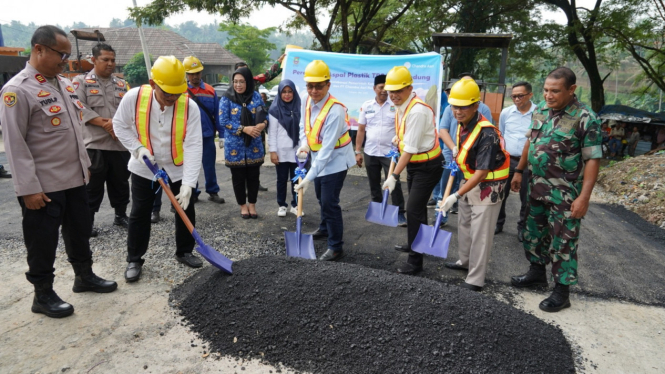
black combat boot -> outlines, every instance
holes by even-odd
[[[40,283],[35,285],[34,283],[35,293],[31,310],[34,313],[42,313],[51,318],[59,318],[66,317],[74,313],[74,307],[71,305],[63,301],[54,291],[52,287],[52,283]]]
[[[98,293],[108,293],[117,289],[117,283],[113,281],[108,281],[99,277],[93,273],[91,266],[93,261],[87,261],[89,262],[72,264],[75,274],[75,281],[72,290],[76,293],[91,291]]]
[[[540,309],[546,312],[557,312],[563,309],[571,306],[569,299],[569,286],[558,283],[555,283],[554,291],[548,298],[542,301],[539,305]]]
[[[546,268],[545,265],[531,263],[530,268],[526,274],[511,277],[511,284],[515,287],[521,288],[525,287],[540,286],[547,286]]]
[[[128,218],[126,214],[126,205],[124,206],[119,206],[115,208],[115,217],[113,223],[113,224],[117,226],[121,226],[125,228],[128,228]]]

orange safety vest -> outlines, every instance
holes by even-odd
[[[186,134],[186,128],[188,116],[189,105],[188,101],[189,99],[187,94],[182,94],[174,105],[171,132],[172,156],[175,166],[182,166],[184,157],[183,145]],[[147,148],[154,155],[151,145],[150,134],[150,117],[152,102],[152,88],[148,85],[142,85],[139,90],[136,106],[136,113],[135,122],[139,140],[143,146]]]
[[[456,159],[458,165],[463,174],[465,179],[468,180],[472,177],[475,172],[466,162],[469,153],[469,149],[473,146],[480,133],[482,128],[491,128],[498,132],[500,139],[500,147],[505,156],[505,162],[497,169],[491,171],[483,182],[488,181],[494,181],[507,179],[509,175],[510,157],[504,146],[504,140],[499,129],[492,125],[481,113],[480,118],[477,124],[461,146]],[[460,141],[462,126],[458,124],[457,139],[457,144],[459,145]]]
[[[306,106],[305,127],[305,133],[309,147],[312,151],[317,152],[321,149],[322,143],[320,139],[320,133],[326,118],[332,106],[339,103],[346,111],[346,107],[339,101],[330,94],[329,98],[323,106],[320,112],[314,122],[314,126],[310,125],[311,107],[311,97],[307,98]],[[351,143],[351,139],[348,130],[336,141],[335,149],[343,147]],[[345,116],[345,121],[347,124],[347,130],[349,127],[349,123],[348,112]]]
[[[406,130],[406,118],[410,111],[417,103],[425,106],[434,112],[432,108],[415,95],[407,106],[402,117],[401,124],[398,121],[398,116],[395,116],[395,128],[399,140],[398,147],[401,155],[403,151],[404,145],[403,141]],[[413,154],[409,162],[416,163],[426,162],[437,157],[441,154],[441,149],[437,140],[437,133],[436,126],[433,119],[433,129],[435,137],[434,146],[432,149],[426,152],[422,153]]]

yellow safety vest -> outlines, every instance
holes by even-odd
[[[398,116],[395,116],[395,128],[399,141],[398,146],[400,153],[403,153],[404,144],[403,141],[406,130],[406,118],[410,111],[417,103],[425,106],[434,112],[432,108],[415,95],[407,106],[402,117],[401,124],[398,121]],[[413,163],[419,163],[428,161],[428,160],[437,158],[441,153],[441,149],[438,140],[436,126],[433,120],[433,129],[435,137],[434,147],[429,151],[422,153],[413,154],[410,160]]]
[[[187,94],[182,94],[174,105],[171,132],[172,156],[175,166],[182,166],[184,157],[183,145],[186,134],[186,129],[189,107],[188,102],[189,98]],[[143,85],[140,87],[136,107],[136,116],[135,121],[139,140],[143,146],[147,148],[154,155],[151,145],[150,134],[150,117],[152,102],[152,88],[148,85]]]
[[[314,122],[314,126],[310,125],[311,107],[311,97],[307,98],[306,106],[305,127],[305,133],[309,147],[312,151],[317,152],[321,149],[322,143],[320,139],[320,133],[326,118],[332,106],[339,103],[346,111],[346,107],[339,101],[330,94],[329,98],[323,106],[320,112]],[[351,143],[351,139],[348,130],[336,141],[335,149],[343,147]],[[349,127],[349,123],[348,112],[345,115],[345,121],[347,124],[347,130]]]
[[[459,148],[459,152],[456,158],[458,166],[463,173],[465,180],[469,180],[475,172],[466,162],[469,153],[469,149],[472,147],[479,135],[482,128],[491,128],[498,132],[500,139],[500,147],[505,156],[505,161],[498,169],[491,171],[483,182],[488,181],[493,181],[507,179],[509,175],[510,157],[504,146],[504,141],[500,131],[493,125],[481,114],[480,116],[480,120],[466,139],[463,145]],[[461,136],[462,126],[458,124],[457,139],[457,143],[459,146]]]

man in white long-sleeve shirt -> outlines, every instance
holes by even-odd
[[[144,162],[143,157],[147,157],[152,163],[156,163],[168,174],[170,187],[190,221],[195,225],[195,213],[194,204],[190,204],[192,190],[196,185],[201,167],[202,141],[200,111],[195,102],[182,93],[187,90],[184,65],[173,56],[161,56],[156,61],[151,70],[150,84],[132,89],[124,97],[113,119],[114,132],[122,143],[132,154],[128,166],[131,176],[132,207],[129,219],[127,268],[124,276],[128,282],[137,281],[141,275],[143,256],[146,252],[150,237],[152,207],[159,184],[153,181],[153,174]],[[202,261],[192,254],[195,242],[181,218],[176,214],[175,218],[176,230],[176,260],[190,267],[202,267]]]

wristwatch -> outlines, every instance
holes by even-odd
[[[355,154],[358,155],[364,153],[361,151],[355,150]]]
[[[515,169],[514,172],[516,173],[523,174],[524,170],[520,169]]]
[[[395,180],[399,180],[400,176],[399,174],[393,173],[391,174]]]
[[[457,200],[461,199],[462,196],[457,192],[455,192],[454,195],[457,199]]]

